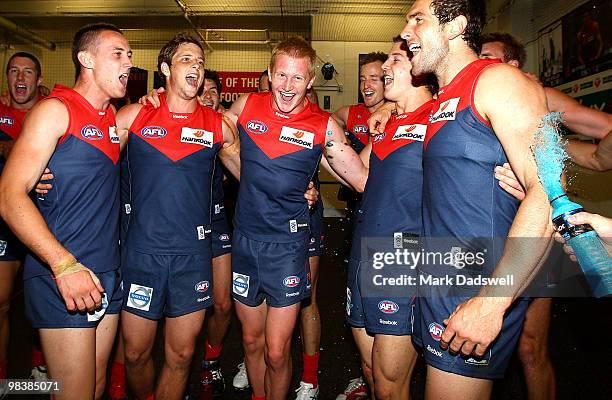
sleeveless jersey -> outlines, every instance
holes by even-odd
[[[424,150],[423,225],[425,237],[453,237],[459,247],[472,249],[486,245],[492,263],[487,267],[492,268],[501,254],[504,242],[517,210],[518,202],[500,187],[494,177],[494,167],[508,161],[503,148],[491,126],[474,108],[474,91],[481,72],[488,66],[495,64],[500,60],[477,60],[467,66],[445,87],[441,88],[431,111]],[[494,238],[502,238],[501,248],[495,243]],[[485,238],[481,244],[468,238]]]
[[[414,111],[391,117],[384,132],[372,138],[372,151],[370,155],[368,178],[360,206],[355,216],[354,234],[352,258],[360,259],[360,240],[369,237],[392,237],[396,233],[405,233],[420,235],[422,228],[421,208],[423,176],[422,165],[423,142],[426,135],[428,119],[433,101],[429,101]]]
[[[21,132],[22,124],[26,114],[30,110],[22,110],[0,104],[0,141],[15,141]],[[5,158],[0,156],[0,173],[1,173],[6,162]]]
[[[241,178],[234,222],[235,229],[250,239],[267,242],[286,243],[307,239],[309,234],[309,209],[303,194],[316,173],[322,153],[329,114],[309,102],[303,110],[297,114],[285,114],[272,109],[272,92],[250,94],[243,110],[237,121],[241,144]]]
[[[368,143],[369,137],[369,131],[367,121],[371,114],[370,112],[364,104],[359,104],[355,105],[349,106],[349,110],[346,125],[345,133],[349,139],[352,147],[357,153],[361,152]]]
[[[169,111],[165,96],[160,95],[161,106],[157,109],[149,105],[143,107],[130,127],[126,159],[128,174],[123,183],[130,186],[121,193],[129,193],[129,202],[125,200],[124,213],[128,208],[126,244],[130,249],[150,254],[202,254],[210,249],[211,201],[212,175],[215,157],[223,142],[221,115],[206,107],[198,106],[194,113],[174,113]]]
[[[115,116],[111,107],[101,110],[94,109],[88,101],[73,89],[57,84],[49,97],[61,100],[69,112],[68,130],[60,139],[49,161],[48,166],[55,176],[52,190],[42,198],[37,199],[37,205],[50,230],[58,240],[74,255],[76,259],[96,273],[111,271],[119,268],[119,159],[120,147],[115,125]],[[29,254],[25,261],[24,274],[25,279],[50,273],[49,268],[35,257]]]

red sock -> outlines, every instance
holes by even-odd
[[[314,388],[318,386],[318,370],[319,352],[316,352],[313,356],[303,353],[303,368],[302,381],[304,382],[313,384]]]
[[[109,394],[111,398],[115,398],[128,397],[125,395],[126,381],[125,368],[124,364],[115,361],[112,365],[110,378],[109,385]]]
[[[31,358],[31,362],[32,368],[39,367],[37,366],[45,365],[45,361],[44,356],[40,348],[35,345],[32,346]]]
[[[220,357],[223,347],[222,343],[220,346],[211,346],[208,341],[209,340],[206,340],[205,345],[205,349],[204,360],[208,361],[217,359]]]
[[[255,394],[252,394],[251,399],[252,400],[266,400],[266,397],[264,396],[259,397],[254,395]]]
[[[152,394],[148,395],[145,399],[146,400],[153,400],[155,399],[154,394]]]
[[[7,379],[8,371],[8,361],[6,360],[0,360],[0,379]]]

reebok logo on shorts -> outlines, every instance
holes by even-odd
[[[108,306],[108,303],[107,294],[103,292],[101,308],[97,310],[92,314],[88,313],[87,318],[88,322],[95,322],[100,320],[104,315]]]
[[[213,144],[213,134],[212,132],[200,129],[196,129],[185,127],[183,127],[181,133],[181,142],[186,143],[191,143],[207,147],[212,148]]]
[[[132,283],[128,295],[127,306],[133,308],[145,311],[149,311],[150,306],[153,292],[153,288],[137,285]]]
[[[233,293],[240,296],[244,297],[248,297],[250,276],[237,273],[233,272]]]
[[[315,137],[314,133],[288,127],[283,127],[280,134],[279,141],[285,142],[306,148],[312,149],[313,147]]]

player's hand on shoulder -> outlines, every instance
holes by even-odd
[[[49,168],[45,168],[45,169],[38,182],[36,187],[35,188],[36,193],[43,194],[47,194],[49,190],[51,190],[53,187],[52,183],[50,182],[54,177],[53,173],[51,172]]]
[[[0,104],[1,104],[8,107],[11,103],[9,94],[7,90],[4,90],[0,96]]]
[[[155,108],[159,108],[161,104],[159,99],[159,95],[165,92],[165,91],[164,87],[161,87],[157,89],[153,89],[146,94],[146,95],[141,97],[138,101],[138,103],[144,106],[145,106],[149,103],[150,104]]]

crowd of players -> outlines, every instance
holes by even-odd
[[[352,203],[354,220],[348,272],[346,312],[361,358],[363,378],[354,379],[340,398],[408,399],[412,370],[420,353],[427,364],[425,398],[489,398],[494,379],[502,377],[517,343],[530,398],[555,398],[555,376],[546,350],[551,299],[528,300],[519,297],[547,255],[550,227],[548,201],[540,184],[529,146],[547,111],[563,111],[568,129],[602,140],[597,145],[572,141],[567,149],[577,164],[602,171],[612,167],[611,116],[585,107],[555,89],[545,88],[521,70],[525,49],[506,34],[480,35],[485,19],[483,2],[466,0],[419,0],[410,8],[402,34],[393,40],[389,54],[370,53],[360,65],[360,90],[365,102],[328,114],[312,101],[316,55],[309,43],[298,37],[284,40],[274,50],[258,92],[244,95],[225,110],[219,105],[220,82],[214,71],[205,70],[203,46],[194,38],[181,33],[161,48],[157,65],[166,89],[115,111],[110,100],[125,97],[131,62],[131,46],[116,26],[102,23],[84,27],[75,34],[72,53],[77,79],[72,89],[58,84],[47,97],[40,96],[41,66],[31,53],[15,53],[8,62],[9,104],[0,108],[1,152],[6,163],[0,183],[0,212],[4,221],[0,267],[0,379],[7,377],[8,306],[14,280],[24,258],[24,284],[27,318],[38,331],[45,360],[36,349],[35,371],[47,366],[49,377],[63,381],[58,398],[102,398],[106,387],[107,364],[116,346],[109,387],[110,398],[182,398],[206,309],[210,307],[202,371],[203,395],[217,398],[224,390],[219,361],[234,305],[241,324],[245,358],[233,385],[252,388],[252,399],[286,399],[292,375],[291,337],[300,316],[303,346],[303,371],[297,399],[316,399],[319,394],[317,377],[321,328],[316,293],[322,239],[322,204],[315,189],[319,162],[341,183],[363,195]],[[378,251],[392,251],[398,233],[403,243],[419,236],[455,238],[450,246],[468,249],[465,238],[527,237],[544,239],[526,247],[491,248],[486,272],[491,276],[513,275],[516,283],[501,296],[489,285],[470,292],[438,293],[436,287],[419,287],[416,292],[373,291],[364,284],[372,270],[372,259],[365,249],[372,237],[383,239]],[[224,212],[223,170],[240,181],[232,232]],[[158,323],[164,318],[164,349],[162,369],[156,375],[152,355]],[[575,223],[589,223],[605,238],[612,237],[612,223],[603,217],[584,213]],[[458,273],[454,266],[422,265],[414,276],[435,277]]]

